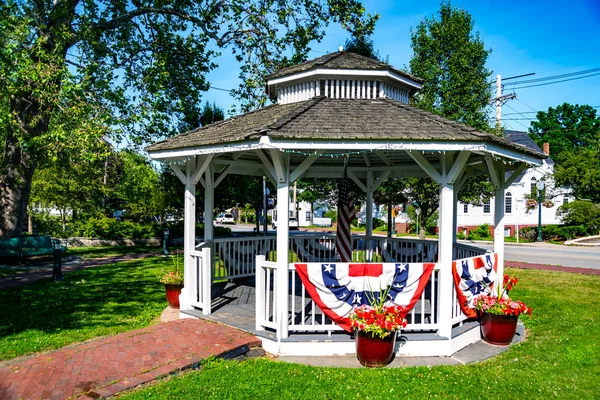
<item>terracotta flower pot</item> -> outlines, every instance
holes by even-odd
[[[355,331],[356,354],[359,361],[363,366],[370,367],[381,367],[387,365],[391,360],[394,353],[396,338],[396,332],[392,332],[390,335],[383,339],[373,335],[372,333],[368,333],[361,331]]]
[[[181,284],[179,285],[175,284],[165,284],[166,296],[169,306],[173,308],[178,308],[180,307],[179,298],[183,285]]]
[[[481,313],[481,333],[484,340],[489,343],[497,345],[510,345],[515,334],[518,320],[518,316],[512,316],[498,315],[487,313]]]

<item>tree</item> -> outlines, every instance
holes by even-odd
[[[324,2],[313,0],[293,0],[281,2],[226,0],[159,2],[148,0],[127,1],[91,0],[57,1],[5,0],[0,5],[0,138],[5,146],[0,167],[0,236],[20,236],[34,171],[50,159],[63,159],[71,153],[92,159],[101,155],[88,152],[87,148],[111,134],[113,141],[120,141],[127,134],[131,143],[137,145],[174,131],[182,114],[200,101],[202,92],[209,88],[205,73],[216,67],[213,60],[219,49],[230,48],[242,64],[241,71],[242,84],[234,93],[242,102],[244,110],[264,104],[266,97],[257,95],[266,75],[277,67],[306,59],[310,41],[321,39],[328,22],[338,22],[353,35],[359,37],[370,34],[377,19],[365,13],[361,4],[355,0],[331,0]]]
[[[394,205],[401,204],[407,201],[405,193],[405,188],[403,180],[399,179],[394,179],[386,181],[376,189],[373,195],[373,199],[376,204],[387,206],[387,215],[388,237],[391,237],[393,230],[392,208]]]
[[[383,62],[384,61],[380,56],[378,51],[374,49],[374,44],[372,39],[368,37],[358,38],[353,38],[347,39],[344,45],[344,50],[350,52],[351,52]]]
[[[212,104],[207,101],[201,109],[197,109],[193,108],[185,111],[180,126],[180,131],[188,131],[220,121],[225,119],[225,113],[222,107],[221,107],[214,102]]]
[[[600,142],[600,118],[594,108],[588,105],[573,105],[565,103],[554,108],[550,107],[547,112],[538,112],[536,116],[537,120],[532,122],[529,131],[530,135],[538,145],[542,146],[543,143],[549,143],[550,149],[550,155],[559,165],[564,159],[571,158],[571,152],[576,152],[581,149],[598,149]]]
[[[466,124],[483,131],[490,130],[486,110],[491,96],[489,82],[491,74],[485,65],[491,50],[486,50],[478,32],[473,33],[474,22],[468,12],[452,7],[450,2],[442,2],[437,16],[423,19],[415,29],[411,29],[411,43],[413,54],[409,64],[410,72],[424,80],[422,89],[414,95],[411,101],[415,106],[434,113]]]
[[[555,166],[554,178],[557,186],[571,188],[576,199],[591,201],[600,205],[600,149],[586,149],[575,151],[567,151],[562,153],[561,158],[561,163]]]

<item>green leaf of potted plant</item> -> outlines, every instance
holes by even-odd
[[[172,259],[173,261],[173,268],[166,271],[162,270],[163,273],[159,281],[165,285],[166,295],[169,306],[173,308],[180,308],[179,300],[179,296],[183,287],[184,277],[182,269],[180,269],[181,259],[181,255],[174,255]]]

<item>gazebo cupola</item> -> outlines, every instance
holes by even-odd
[[[340,51],[307,62],[282,69],[268,77],[266,91],[272,100],[276,99],[279,104],[288,104],[308,100],[314,97],[322,96],[338,99],[367,99],[388,98],[407,104],[410,95],[421,88],[421,80],[403,71],[398,70],[385,63],[353,53]]]

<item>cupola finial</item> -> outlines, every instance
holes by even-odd
[[[339,46],[338,50],[341,52],[344,51],[344,47],[343,46]]]

